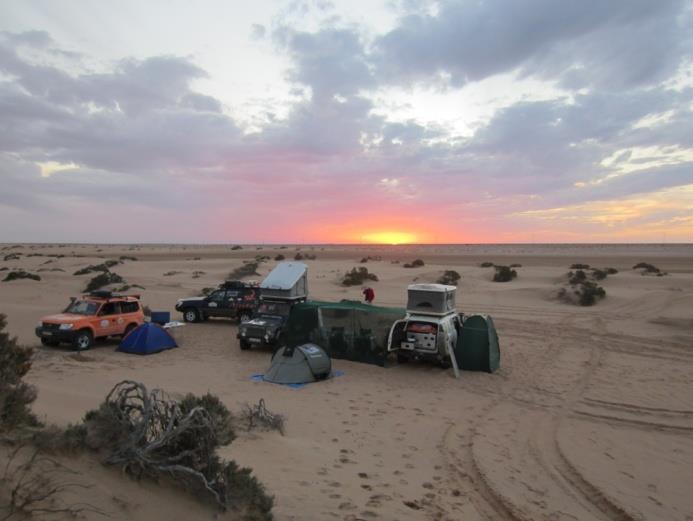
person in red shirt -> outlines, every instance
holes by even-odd
[[[369,287],[367,287],[361,292],[363,293],[365,302],[370,304],[374,301],[375,294],[373,289]]]

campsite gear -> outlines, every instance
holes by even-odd
[[[458,337],[454,350],[457,359],[463,370],[494,372],[500,368],[500,353],[498,337],[492,318],[487,315],[479,314],[475,315],[464,315],[462,324],[461,333]]]
[[[294,347],[283,347],[276,351],[272,358],[271,364],[264,377],[266,381],[283,384],[299,384],[312,382],[328,378],[331,371],[331,361],[325,350],[314,344],[308,343]]]
[[[457,288],[454,286],[439,284],[413,284],[408,286],[408,295],[407,310],[409,313],[437,315],[444,315],[456,312],[455,294]]]
[[[242,323],[238,331],[237,336],[241,350],[250,349],[252,345],[277,345],[280,341],[292,308],[296,303],[304,301],[307,296],[307,266],[299,262],[282,262],[277,265],[263,281],[260,285],[260,302],[251,319]]]
[[[442,284],[412,284],[408,288],[407,316],[393,324],[388,337],[388,351],[395,351],[399,362],[405,362],[410,359],[422,359],[435,361],[446,367],[453,366],[456,378],[459,374],[459,357],[455,356],[454,348],[457,342],[461,321],[456,311],[455,302],[456,287]]]
[[[174,339],[167,331],[157,324],[147,322],[132,330],[121,342],[118,348],[119,351],[136,354],[152,354],[171,348],[178,347]]]
[[[372,306],[356,301],[343,300],[337,303],[310,301],[294,305],[286,326],[286,345],[291,346],[298,346],[308,342],[321,346],[331,358],[345,359],[384,366],[387,358],[387,336],[393,322],[405,315],[404,309]]]
[[[308,294],[307,265],[300,262],[280,262],[267,276],[260,285],[262,299],[305,300]]]
[[[84,350],[89,349],[95,339],[111,336],[125,335],[144,321],[144,314],[138,295],[122,295],[103,290],[88,293],[78,299],[73,297],[67,308],[61,313],[43,317],[35,332],[44,346],[58,346],[61,342],[70,343],[75,350]]]
[[[365,302],[369,303],[370,305],[373,301],[375,296],[374,290],[372,288],[368,287],[364,289],[362,293],[363,293]]]
[[[151,311],[151,322],[156,324],[163,325],[170,322],[170,312],[166,311]]]

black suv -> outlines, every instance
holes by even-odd
[[[250,349],[252,345],[269,346],[276,346],[281,343],[283,333],[291,311],[291,310],[296,301],[282,300],[271,301],[267,300],[262,300],[258,306],[251,320],[245,321],[241,321],[237,335],[242,350]]]
[[[241,321],[249,320],[258,303],[260,289],[254,284],[250,284],[239,281],[227,281],[205,297],[193,297],[185,299],[179,299],[174,308],[183,314],[185,322],[195,322],[205,320],[210,317],[225,317],[237,319]]]

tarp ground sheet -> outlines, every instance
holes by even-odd
[[[405,316],[405,310],[401,308],[390,308],[374,306],[354,301],[344,301],[336,303],[310,301],[293,306],[287,325],[287,345],[296,346],[308,343],[315,343],[324,349],[330,357],[384,366],[387,356],[387,339],[392,324]]]

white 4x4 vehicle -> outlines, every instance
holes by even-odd
[[[395,351],[399,362],[403,362],[413,359],[426,359],[434,361],[445,367],[449,367],[451,362],[451,354],[455,348],[461,325],[460,317],[456,309],[455,299],[456,287],[438,284],[412,284],[408,288],[407,314],[405,318],[394,323],[390,331],[388,339],[388,351]]]

